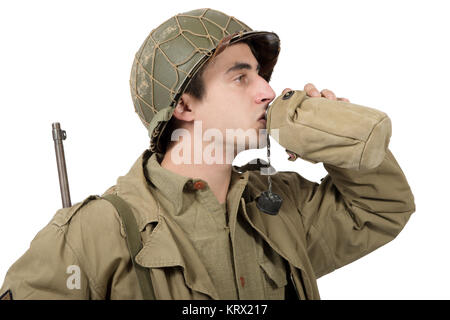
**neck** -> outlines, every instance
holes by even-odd
[[[191,177],[197,179],[201,179],[207,182],[209,187],[217,199],[220,204],[223,204],[226,200],[228,190],[231,178],[232,168],[232,161],[226,159],[226,152],[223,152],[222,160],[214,157],[217,148],[213,149],[212,157],[205,157],[204,153],[210,155],[211,145],[205,145],[202,143],[200,149],[197,145],[195,151],[193,145],[187,149],[183,149],[183,142],[181,140],[169,145],[161,163],[161,166],[171,171],[186,177]],[[225,150],[224,146],[219,147]],[[190,152],[183,152],[190,149]],[[212,161],[213,158],[217,161]]]

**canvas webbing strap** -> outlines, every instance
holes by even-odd
[[[140,233],[134,216],[128,204],[123,199],[116,195],[112,194],[109,194],[102,197],[104,199],[110,202],[116,209],[122,220],[125,230],[127,244],[131,258],[141,289],[144,300],[155,300],[154,290],[153,287],[148,269],[141,266],[135,262],[135,257],[142,248],[142,245],[140,237]]]

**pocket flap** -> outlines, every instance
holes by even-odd
[[[283,267],[276,266],[275,264],[268,260],[259,263],[261,267],[264,271],[267,276],[272,282],[272,284],[279,288],[283,287],[287,285],[286,272],[285,268]]]

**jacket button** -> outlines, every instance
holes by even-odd
[[[245,286],[245,278],[244,277],[240,277],[241,286],[244,288]]]
[[[195,182],[193,186],[195,188],[193,189],[200,190],[204,189],[205,185],[206,184],[202,181],[198,181],[196,182]]]

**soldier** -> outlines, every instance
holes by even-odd
[[[69,208],[59,210],[47,226],[38,233],[27,252],[9,269],[0,293],[3,299],[320,299],[316,279],[365,255],[395,238],[415,210],[414,198],[405,176],[388,147],[391,130],[389,118],[381,111],[353,104],[329,90],[318,91],[312,83],[297,91],[286,89],[278,99],[268,83],[277,60],[280,46],[276,33],[255,31],[237,19],[212,9],[199,9],[176,15],[151,32],[135,56],[130,82],[135,110],[150,133],[150,147],[137,160],[129,172],[102,196],[91,196]],[[230,162],[240,150],[254,147],[254,142],[264,146],[263,136],[253,134],[265,128],[287,150],[292,161],[299,157],[314,162],[323,162],[328,174],[319,184],[308,181],[295,172],[278,172],[269,176],[256,169],[271,169],[264,163],[250,164],[237,169]],[[198,138],[199,127],[215,137],[214,142]],[[226,135],[231,128],[237,135]]]

